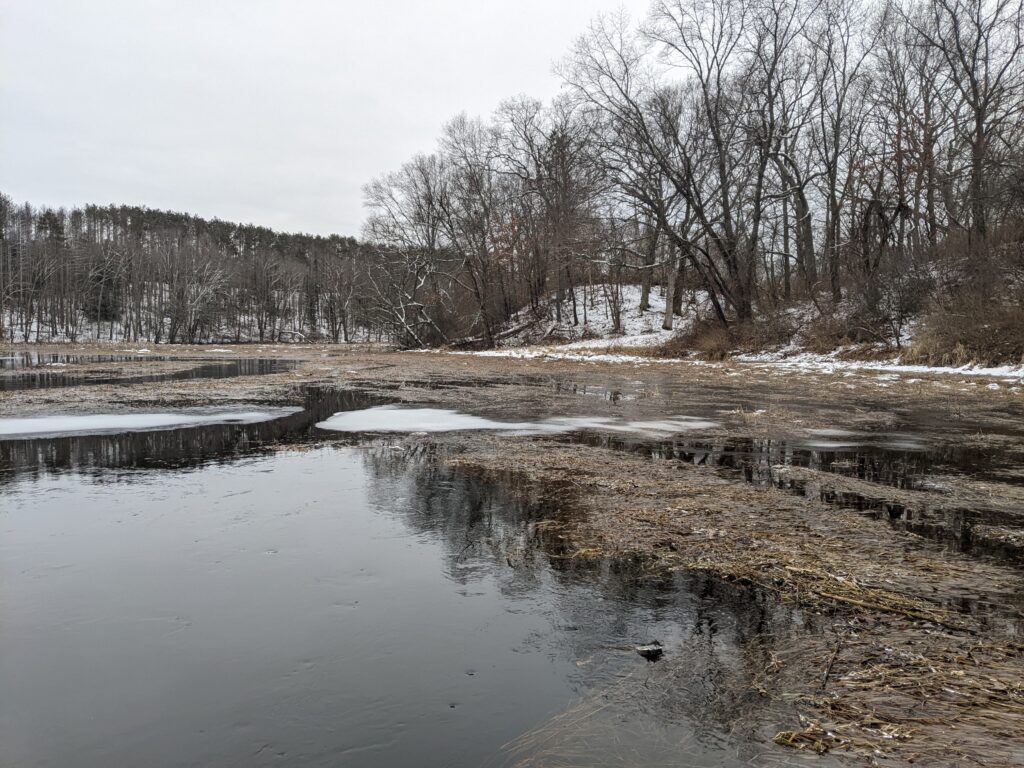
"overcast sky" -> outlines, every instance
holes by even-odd
[[[502,99],[521,93],[547,99],[560,88],[551,68],[597,13],[622,7],[639,18],[649,0],[56,0],[0,0],[0,189],[19,202],[68,206],[90,202],[141,204],[293,230],[357,235],[363,218],[360,186],[378,173],[395,168],[414,153],[431,151],[443,122],[459,111],[488,116]]]

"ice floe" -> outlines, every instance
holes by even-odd
[[[342,432],[378,432],[427,433],[486,430],[518,434],[554,434],[585,430],[598,430],[647,434],[670,434],[711,429],[718,426],[717,422],[695,417],[680,415],[653,420],[624,420],[612,417],[554,417],[536,421],[511,422],[490,419],[447,409],[406,407],[395,405],[386,405],[362,410],[341,412],[317,424],[320,429]]]
[[[250,424],[268,420],[299,411],[301,408],[277,408],[265,410],[204,412],[176,412],[38,416],[15,418],[0,418],[0,437],[64,434],[93,434],[152,430],[222,423]]]

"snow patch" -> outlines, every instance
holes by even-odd
[[[695,417],[680,415],[654,420],[625,421],[611,417],[556,417],[534,422],[508,422],[489,419],[446,409],[426,408],[414,408],[392,405],[387,405],[362,410],[341,412],[317,424],[320,429],[342,432],[384,432],[427,433],[488,430],[520,435],[543,434],[556,434],[585,430],[600,430],[644,434],[670,434],[711,429],[718,426],[717,422]]]
[[[599,284],[575,288],[575,292],[567,292],[561,304],[561,321],[555,321],[556,294],[550,294],[545,303],[547,315],[546,321],[533,322],[532,310],[524,308],[511,317],[505,327],[514,328],[525,325],[530,327],[502,340],[499,346],[507,348],[542,342],[549,332],[559,339],[569,341],[564,346],[569,349],[594,350],[612,347],[647,347],[664,343],[677,331],[690,329],[700,309],[706,309],[707,295],[704,291],[689,292],[684,296],[683,317],[674,317],[674,331],[663,331],[665,298],[663,286],[653,286],[648,296],[648,309],[640,311],[641,285],[618,286]],[[614,306],[619,308],[616,327]],[[576,307],[574,324],[573,303]]]
[[[300,411],[302,408],[279,408],[274,410],[191,413],[182,412],[76,415],[63,415],[15,418],[0,418],[0,436],[8,437],[17,436],[22,438],[40,435],[71,434],[99,434],[142,431],[222,423],[227,424],[248,424],[261,422]]]
[[[856,371],[882,372],[888,374],[877,378],[882,381],[900,381],[899,374],[934,374],[1002,377],[1015,382],[1024,379],[1024,366],[1009,366],[985,367],[970,365],[954,367],[903,364],[899,358],[879,361],[847,360],[839,359],[845,350],[839,349],[827,354],[804,352],[789,354],[787,350],[736,355],[732,359],[739,362],[756,364],[760,366],[824,373],[834,373]],[[914,383],[920,380],[912,379]]]
[[[429,408],[406,409],[395,406],[380,406],[375,408],[337,413],[316,425],[320,429],[343,432],[438,432],[472,430],[488,430],[514,428],[521,425],[505,423],[460,413],[452,410]]]

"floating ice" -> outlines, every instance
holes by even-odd
[[[867,441],[867,436],[859,432],[837,428],[807,429],[812,438],[804,442],[808,447],[820,449],[846,449],[864,445]]]
[[[338,413],[315,425],[321,429],[344,432],[436,432],[470,430],[505,430],[522,428],[529,425],[495,421],[450,410],[430,408],[403,408],[391,405]]]
[[[316,425],[321,429],[343,432],[419,432],[423,433],[456,431],[489,430],[520,434],[555,434],[583,430],[602,430],[638,433],[661,433],[666,434],[707,429],[719,426],[716,422],[685,416],[673,416],[657,420],[625,421],[610,417],[556,417],[534,422],[508,422],[489,419],[446,409],[426,408],[411,408],[393,405],[387,405],[362,410],[341,412]]]
[[[810,434],[823,436],[824,437],[857,437],[862,436],[862,433],[845,429],[833,428],[821,428],[819,429],[811,429],[807,430]]]
[[[268,420],[302,410],[298,408],[279,408],[272,410],[250,411],[137,413],[50,416],[17,418],[0,418],[0,437],[60,434],[87,434],[140,431],[221,423],[236,423],[249,424]]]
[[[812,438],[803,442],[807,447],[825,450],[837,450],[864,447],[885,448],[894,450],[915,451],[924,450],[926,446],[911,435],[900,433],[867,433],[835,428],[807,429]]]
[[[672,433],[706,430],[719,426],[718,422],[687,416],[672,416],[659,420],[633,421],[622,424],[615,424],[605,427],[613,430],[645,433],[649,432]]]
[[[854,448],[866,445],[867,441],[861,441],[853,440],[849,441],[818,439],[813,439],[805,442],[807,447],[825,450],[837,450]]]

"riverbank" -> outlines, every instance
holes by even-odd
[[[1024,401],[1016,384],[1001,379],[940,373],[776,368],[766,364],[515,358],[314,346],[160,347],[158,362],[139,349],[63,345],[34,351],[78,355],[121,355],[139,358],[115,363],[122,381],[4,392],[0,415],[110,412],[220,404],[294,405],[309,387],[364,390],[403,404],[449,409],[507,422],[565,418],[610,419],[613,426],[538,434],[467,432],[383,438],[400,450],[426,443],[438,446],[438,462],[517,488],[541,500],[535,540],[542,551],[571,565],[629,561],[643,580],[684,572],[735,583],[805,614],[807,630],[769,644],[768,664],[745,669],[729,686],[796,707],[798,717],[773,731],[778,748],[820,751],[889,763],[1014,765],[1024,758],[1024,649],[1020,642],[1024,580],[1014,539],[1024,528],[1021,468],[1024,464]],[[286,369],[229,378],[144,380],[157,372],[177,373],[213,357],[288,360]],[[109,363],[69,360],[61,367],[101,379]],[[667,649],[665,670],[688,663],[681,648]],[[698,429],[679,431],[682,417],[701,423]]]

